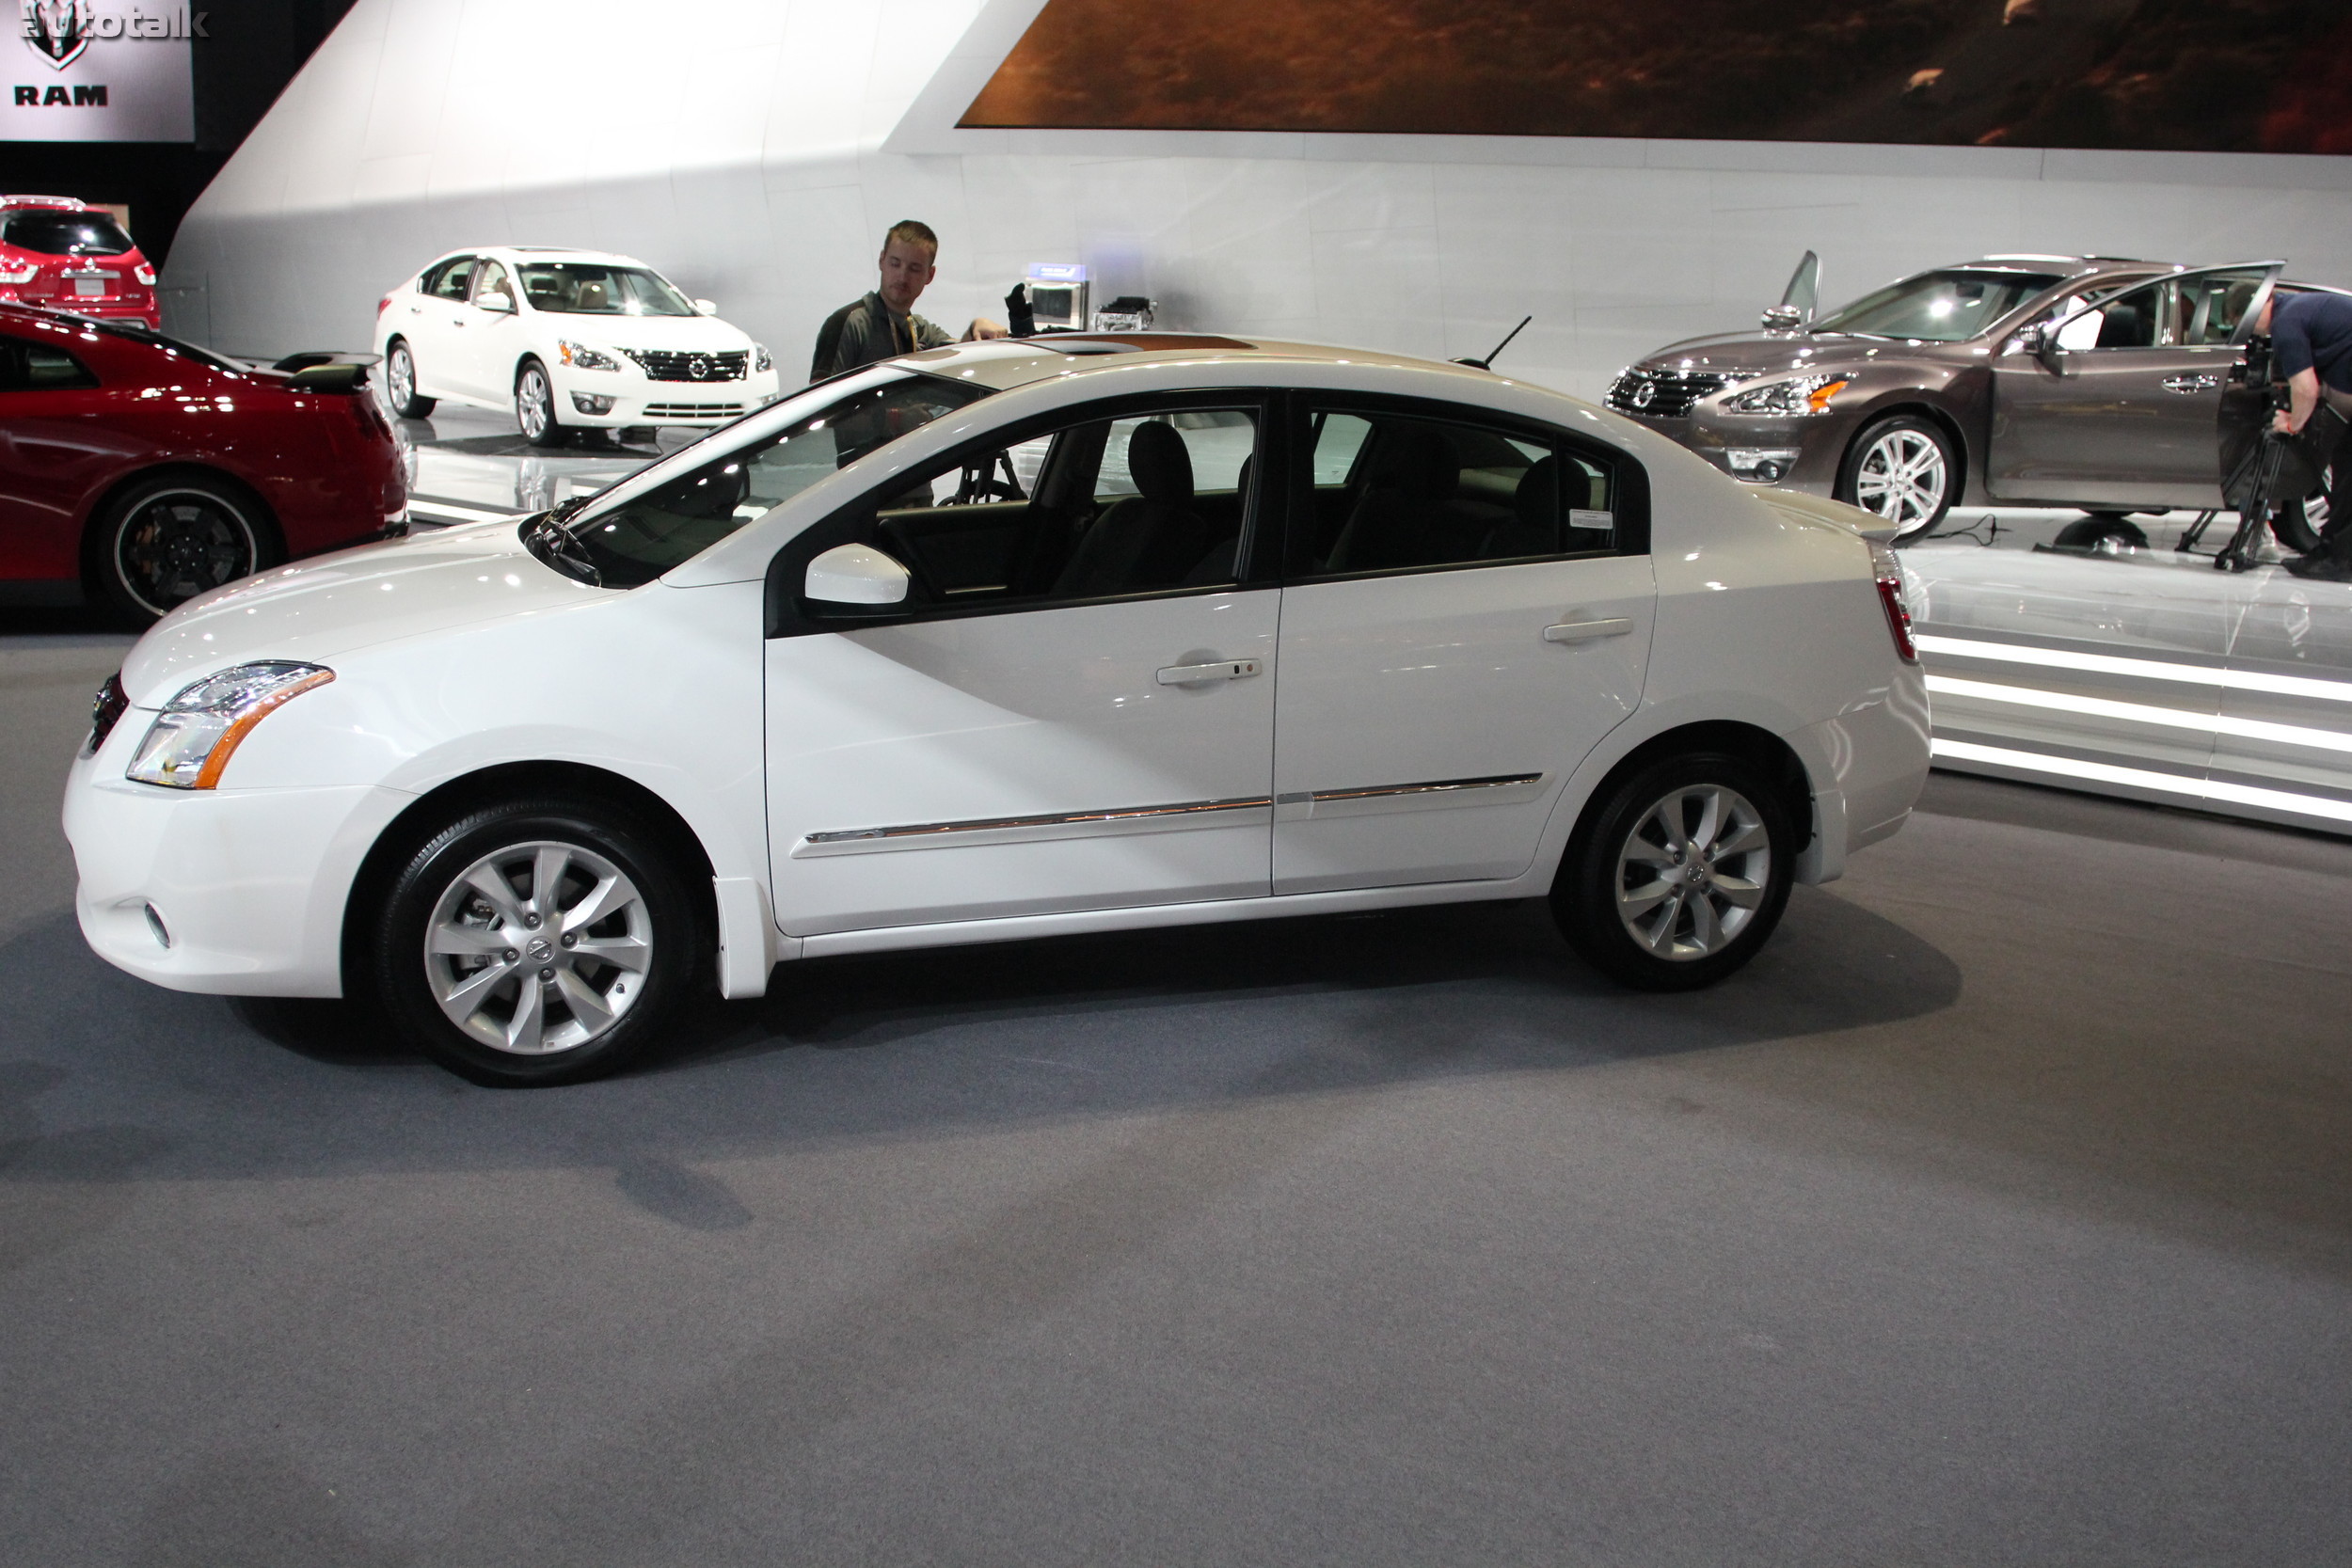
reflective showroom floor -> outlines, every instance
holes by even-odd
[[[262,1004],[164,992],[105,967],[79,940],[57,813],[62,773],[127,639],[0,613],[0,1560],[31,1568],[500,1564],[1646,1564],[2342,1563],[2352,1558],[2352,842],[1943,773],[1909,826],[1827,887],[1798,889],[1772,945],[1723,988],[1681,998],[1617,992],[1569,960],[1538,905],[1463,907],[804,962],[761,1001],[715,1006],[643,1071],[547,1094],[480,1090],[392,1048],[341,1004]]]
[[[2210,557],[2228,541],[2232,518],[2216,520],[2193,555],[2175,549],[2195,520],[2190,513],[2134,518],[2138,540],[2085,547],[2062,543],[2080,512],[1960,507],[1938,535],[1904,551],[1933,694],[1939,766],[2352,833],[2352,585],[2304,582],[2271,565],[2240,575],[2215,571]],[[694,437],[691,431],[662,430],[658,444],[607,444],[544,451],[529,447],[505,415],[454,408],[399,427],[413,459],[414,515],[422,522],[464,522],[528,513],[596,489]]]

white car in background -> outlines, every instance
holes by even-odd
[[[485,1082],[554,1084],[612,1069],[659,1039],[694,990],[760,995],[782,959],[1081,932],[1473,900],[1548,897],[1573,946],[1630,986],[1683,990],[1731,974],[1765,942],[1794,881],[1822,881],[1907,817],[1929,766],[1928,705],[1883,522],[1831,500],[1743,487],[1661,435],[1571,399],[1462,367],[1222,338],[1070,336],[937,349],[831,380],[551,513],[402,539],[266,573],[190,602],[151,630],[103,690],[64,803],[87,940],[129,973],[184,991],[367,998],[444,1064]]]
[[[561,446],[572,429],[722,425],[775,401],[781,382],[768,350],[716,316],[712,301],[691,300],[652,268],[631,258],[580,250],[518,246],[465,249],[442,256],[380,301],[375,337],[385,366],[386,400],[399,418],[425,419],[441,400],[514,412],[525,436],[536,446]]]

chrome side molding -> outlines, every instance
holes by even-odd
[[[1252,825],[1265,822],[1273,801],[1266,796],[1018,816],[975,819],[822,832],[803,836],[789,852],[792,859],[932,847],[961,847],[995,844]]]
[[[1543,793],[1546,774],[1534,772],[1311,791],[1282,792],[1274,799],[1278,822],[1391,811],[1511,803],[1535,799]]]

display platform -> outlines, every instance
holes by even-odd
[[[1937,766],[2352,834],[2352,585],[2301,580],[2281,569],[2276,546],[2265,547],[2263,566],[2238,575],[2216,570],[2211,555],[2229,540],[2234,516],[2217,518],[2191,555],[2178,549],[2196,515],[2134,515],[2124,534],[2087,546],[2072,542],[2092,531],[2080,512],[1961,508],[1937,536],[1903,548],[1911,602],[1931,693]]]
[[[2113,538],[2089,547],[2060,542],[2086,532],[2078,511],[1960,508],[1937,535],[1902,549],[1932,700],[1937,767],[2201,809],[2352,835],[2352,585],[2303,581],[2280,569],[2275,546],[2258,570],[2236,575],[2215,570],[2210,555],[2229,539],[2233,518],[2217,518],[2193,555],[2176,550],[2195,515],[2137,515],[2130,522],[2147,543]],[[446,408],[428,420],[398,421],[418,523],[442,525],[519,516],[605,487],[644,464],[696,438],[693,430],[661,430],[656,442],[533,449],[503,414]]]

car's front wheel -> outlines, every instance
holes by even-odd
[[[113,499],[97,517],[92,535],[91,564],[104,597],[119,612],[138,626],[148,625],[196,595],[253,573],[276,559],[275,533],[259,500],[232,483],[206,475],[162,475],[135,483]]]
[[[617,1070],[663,1036],[690,997],[703,942],[686,885],[661,848],[625,823],[609,806],[541,798],[474,810],[440,831],[415,851],[394,878],[367,953],[373,989],[405,1035],[440,1063],[477,1082],[508,1087],[571,1084]]]
[[[412,351],[405,340],[395,340],[390,345],[386,357],[386,401],[394,416],[403,419],[426,419],[433,413],[437,404],[437,399],[418,396],[416,368]]]
[[[1771,936],[1788,897],[1796,843],[1788,808],[1770,780],[1739,756],[1695,752],[1661,761],[1625,777],[1597,807],[1588,829],[1574,839],[1555,882],[1550,902],[1565,937],[1581,957],[1620,983],[1646,990],[1682,990],[1712,984],[1744,965]]]
[[[567,433],[558,419],[551,379],[539,359],[526,359],[517,372],[515,389],[516,415],[522,433],[532,447],[556,448],[565,443]]]
[[[1928,532],[1945,517],[1958,490],[1959,465],[1951,440],[1933,421],[1916,415],[1897,415],[1869,425],[1851,444],[1841,466],[1835,497],[1896,523],[1898,538]]]

